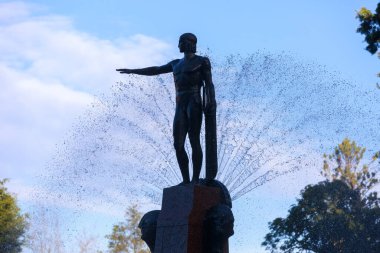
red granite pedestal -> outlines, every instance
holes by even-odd
[[[203,224],[207,210],[222,202],[219,188],[190,184],[182,186],[175,186],[164,189],[161,212],[158,218],[154,253],[209,253],[204,251],[203,232]],[[223,253],[228,253],[228,243],[224,248]]]

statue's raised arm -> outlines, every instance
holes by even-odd
[[[120,74],[134,74],[151,76],[156,75],[167,73],[169,73],[173,71],[172,62],[169,62],[168,64],[160,66],[154,66],[145,68],[135,69],[117,69],[115,70],[120,72]]]

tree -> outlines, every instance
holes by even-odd
[[[89,235],[84,231],[82,231],[82,233],[78,235],[77,241],[78,243],[79,249],[79,253],[95,253],[93,252],[101,253],[101,251],[97,250],[96,250],[98,246],[97,243],[97,239],[95,236]]]
[[[21,246],[25,243],[25,239],[24,235],[27,227],[27,215],[20,214],[20,209],[17,205],[15,197],[10,194],[5,186],[7,180],[0,180],[0,252],[5,253],[10,253],[21,252]]]
[[[373,13],[369,10],[363,7],[358,13],[357,16],[360,22],[360,26],[357,30],[357,32],[362,34],[365,35],[365,41],[367,44],[366,50],[370,52],[371,54],[375,54],[378,50],[380,45],[380,3],[378,3],[376,8],[375,13]],[[380,78],[380,73],[378,75]],[[380,89],[379,85],[378,86]]]
[[[110,253],[148,253],[149,251],[141,239],[141,232],[138,226],[140,220],[142,216],[138,210],[137,205],[132,205],[128,207],[125,214],[126,222],[121,222],[114,226],[111,234],[106,236],[107,239],[109,239],[108,247]]]
[[[28,243],[27,247],[34,253],[65,253],[65,245],[61,233],[61,224],[58,215],[54,212],[46,207],[42,205],[36,207],[33,211],[30,216],[31,220],[30,224],[30,228],[27,235]]]
[[[380,200],[375,192],[369,192],[378,182],[375,171],[370,166],[379,158],[379,152],[374,155],[372,161],[367,165],[362,165],[361,161],[365,152],[365,148],[357,146],[355,142],[345,138],[335,149],[333,154],[324,156],[324,165],[321,173],[327,179],[316,185],[309,185],[301,192],[301,198],[297,200],[297,204],[291,207],[287,218],[277,218],[269,224],[270,231],[265,237],[265,241],[261,244],[274,253],[278,249],[284,252],[348,252],[352,253],[361,252],[380,252]]]
[[[374,14],[371,11],[364,7],[358,12],[357,17],[360,21],[360,25],[358,29],[357,28],[357,32],[362,34],[365,35],[365,40],[368,45],[367,44],[366,50],[370,52],[371,54],[375,54],[377,51],[380,45],[380,3],[378,3]]]
[[[371,167],[378,158],[379,156],[379,152],[373,155],[372,161],[368,164],[361,164],[361,161],[366,150],[365,148],[358,146],[355,142],[345,138],[342,143],[337,146],[332,154],[328,155],[324,154],[324,165],[321,174],[329,181],[340,180],[347,184],[351,189],[358,190],[363,198],[379,181],[376,176],[376,171]]]
[[[348,253],[373,253],[380,252],[380,208],[376,207],[372,208],[368,206],[362,200],[359,192],[350,188],[347,184],[339,180],[331,182],[325,181],[315,185],[309,185],[303,191],[296,205],[292,206],[286,218],[276,218],[273,222],[269,223],[270,232],[265,237],[265,241],[261,244],[273,252],[279,249],[283,252],[312,252],[323,253],[327,252]]]

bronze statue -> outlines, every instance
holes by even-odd
[[[198,183],[202,165],[203,155],[200,142],[200,135],[202,120],[202,108],[206,117],[206,179],[214,179],[217,171],[216,144],[216,122],[215,118],[216,112],[216,106],[214,86],[212,80],[210,59],[195,54],[197,39],[195,35],[190,33],[186,33],[180,36],[178,45],[180,52],[185,54],[183,58],[174,60],[164,65],[137,69],[116,69],[122,74],[155,75],[172,72],[174,78],[176,93],[176,107],[173,128],[174,145],[177,159],[183,179],[183,184],[190,183],[189,170],[189,163],[188,156],[184,147],[186,135],[188,135],[192,149],[193,175],[192,182]],[[201,87],[203,87],[203,105],[202,107]]]

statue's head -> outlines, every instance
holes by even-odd
[[[196,48],[197,38],[194,34],[190,33],[185,33],[181,35],[179,39],[179,43],[178,46],[181,53],[194,53],[196,52]]]
[[[149,212],[144,215],[140,221],[138,226],[141,230],[141,239],[145,241],[152,252],[154,252],[154,250],[156,235],[157,222],[159,214],[160,214],[160,210],[155,210]]]
[[[215,238],[227,238],[233,235],[234,233],[233,226],[234,228],[234,217],[230,207],[224,204],[219,204],[219,205],[212,207],[208,212],[206,217],[206,221],[207,221],[210,228],[210,235]]]
[[[204,251],[210,253],[220,253],[224,252],[223,247],[227,241],[229,237],[234,234],[233,226],[234,228],[234,217],[230,207],[225,204],[218,204],[208,210],[205,219],[204,223],[205,227],[204,236],[204,241],[207,243],[204,245],[205,249]]]

